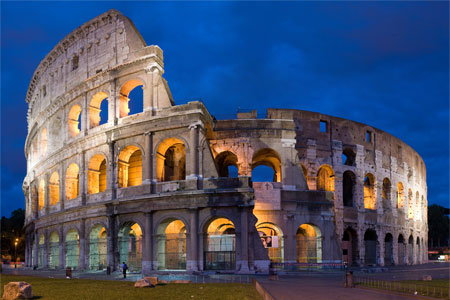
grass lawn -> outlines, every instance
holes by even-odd
[[[384,281],[375,280],[371,281],[367,281],[359,282],[358,285],[372,288],[395,291],[411,294],[414,294],[417,290],[417,294],[420,295],[433,297],[440,298],[449,299],[449,291],[450,285],[449,280],[433,280],[429,281],[413,280],[391,281]]]
[[[211,300],[218,299],[222,300],[231,299],[244,299],[248,300],[261,298],[252,284],[241,284],[237,283],[225,284],[175,284],[159,285],[154,288],[134,288],[134,282],[124,281],[112,281],[80,279],[56,279],[26,276],[5,275],[1,275],[1,294],[3,294],[3,288],[8,282],[15,281],[25,281],[31,284],[33,289],[34,299],[65,300],[100,300],[105,299],[112,300],[133,299],[131,300],[148,299],[206,299]]]

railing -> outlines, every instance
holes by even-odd
[[[342,263],[313,263],[271,263],[271,269],[274,269],[278,271],[288,272],[309,271],[341,271],[345,270],[345,265]]]

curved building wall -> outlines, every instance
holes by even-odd
[[[165,269],[206,270],[233,270],[237,272],[267,272],[269,261],[280,263],[361,264],[422,263],[426,258],[426,183],[425,166],[417,153],[399,139],[369,126],[351,121],[305,111],[269,109],[265,119],[257,119],[255,112],[238,114],[237,119],[216,121],[201,102],[175,106],[167,83],[164,78],[163,52],[158,46],[147,46],[131,22],[117,11],[111,10],[84,24],[62,40],[40,64],[32,78],[27,95],[29,128],[25,148],[28,170],[23,186],[26,202],[26,261],[28,266],[59,268],[67,266],[80,269],[118,268],[119,262],[125,260],[135,269],[147,273]],[[274,171],[273,181],[252,183],[252,171],[261,165]],[[138,103],[143,109],[131,115],[130,106]],[[228,167],[237,168],[238,177],[229,176]],[[133,93],[140,88],[141,97]]]

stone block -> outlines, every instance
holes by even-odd
[[[146,278],[140,280],[135,283],[134,287],[141,288],[149,287],[153,287],[155,286],[151,284]]]
[[[22,282],[10,282],[6,285],[4,287],[4,292],[2,298],[2,299],[6,300],[25,299],[29,299],[33,298],[32,286],[29,283],[20,281]]]
[[[148,281],[153,285],[157,285],[158,283],[158,277],[144,277],[144,279]]]

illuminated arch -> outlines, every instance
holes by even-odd
[[[256,225],[256,228],[258,232],[264,247],[267,249],[270,261],[276,263],[280,263],[284,262],[284,238],[282,230],[276,225],[272,223],[268,222],[264,222]]]
[[[299,226],[296,232],[296,257],[298,263],[322,263],[322,238],[320,229],[316,225],[312,224],[303,224]]]
[[[235,227],[232,221],[226,218],[221,217],[217,217],[208,222],[205,229],[206,234],[206,238],[204,241],[204,254],[205,270],[234,270],[236,267],[236,232]]]
[[[326,165],[322,165],[319,169],[317,175],[317,190],[328,191],[334,192],[335,188],[335,183],[334,185],[335,179],[335,175],[333,170],[330,166]]]
[[[119,231],[118,237],[119,253],[120,259],[120,263],[125,262],[129,267],[131,271],[140,270],[142,267],[142,229],[138,223],[131,222],[127,222],[122,225]]]
[[[89,270],[102,270],[106,268],[107,264],[107,232],[104,226],[100,224],[96,224],[91,230],[89,236]]]
[[[73,269],[79,268],[78,267],[80,251],[80,238],[77,230],[73,228],[67,232],[65,239],[65,248],[66,252],[65,256],[66,260],[66,267],[70,267]]]
[[[367,173],[364,179],[364,207],[367,209],[376,209],[376,205],[375,184],[375,178],[371,173]]]
[[[119,112],[120,118],[128,116],[130,112],[129,105],[129,101],[132,99],[129,99],[129,95],[131,91],[140,86],[143,87],[143,83],[141,81],[134,79],[128,81],[121,87],[119,99]]]
[[[398,182],[397,187],[397,208],[402,208],[404,207],[405,197],[405,193],[404,188],[402,182]]]
[[[45,156],[47,152],[47,144],[48,140],[47,135],[47,130],[45,127],[43,130],[42,128],[40,139],[40,154],[41,156]]]
[[[69,133],[71,137],[77,136],[80,133],[81,129],[81,106],[77,104],[76,104],[71,107],[71,108],[68,115],[68,125]]]
[[[75,199],[79,194],[79,168],[77,164],[73,163],[72,162],[67,169],[66,174],[65,191],[66,197],[65,195],[66,200],[68,200]]]
[[[186,174],[186,147],[183,141],[175,137],[171,137],[166,139],[160,143],[157,149],[156,157],[157,173],[157,178],[159,182],[168,181],[181,180],[185,180]]]
[[[51,206],[55,205],[59,202],[60,192],[60,183],[58,171],[57,173],[56,171],[52,173],[52,174],[49,181],[49,205]]]
[[[228,177],[230,176],[229,171],[229,167],[233,166],[237,168],[238,168],[238,158],[233,152],[229,151],[224,151],[222,152],[216,156],[215,161],[218,168],[219,176],[220,177]]]
[[[38,201],[38,205],[39,211],[43,209],[45,205],[45,180],[43,179],[41,179],[39,184]]]
[[[104,156],[100,154],[95,154],[90,160],[88,168],[88,193],[93,194],[106,191],[107,182],[107,173],[106,160]]]
[[[55,231],[53,231],[50,236],[49,253],[49,267],[52,268],[58,268],[59,264],[59,238],[59,234]]]
[[[254,171],[257,167],[262,166],[267,166],[271,168],[274,172],[274,174],[272,182],[281,182],[282,178],[281,169],[281,161],[280,157],[278,153],[272,149],[268,148],[263,148],[254,153],[252,160],[252,166],[251,164],[252,172],[252,177],[254,177]]]
[[[160,223],[157,230],[158,238],[157,244],[158,250],[158,269],[170,269],[181,270],[186,269],[186,226],[180,219],[169,218]]]
[[[383,180],[382,193],[383,205],[384,209],[390,209],[391,207],[391,183],[389,179],[388,178],[384,178]]]
[[[118,160],[118,179],[119,187],[121,188],[133,186],[137,186],[142,184],[142,152],[139,147],[133,145],[129,145],[122,150],[119,155]]]
[[[94,127],[99,126],[102,121],[100,115],[102,102],[106,100],[108,104],[108,94],[104,92],[97,92],[92,98],[89,107],[89,112],[90,128]]]

